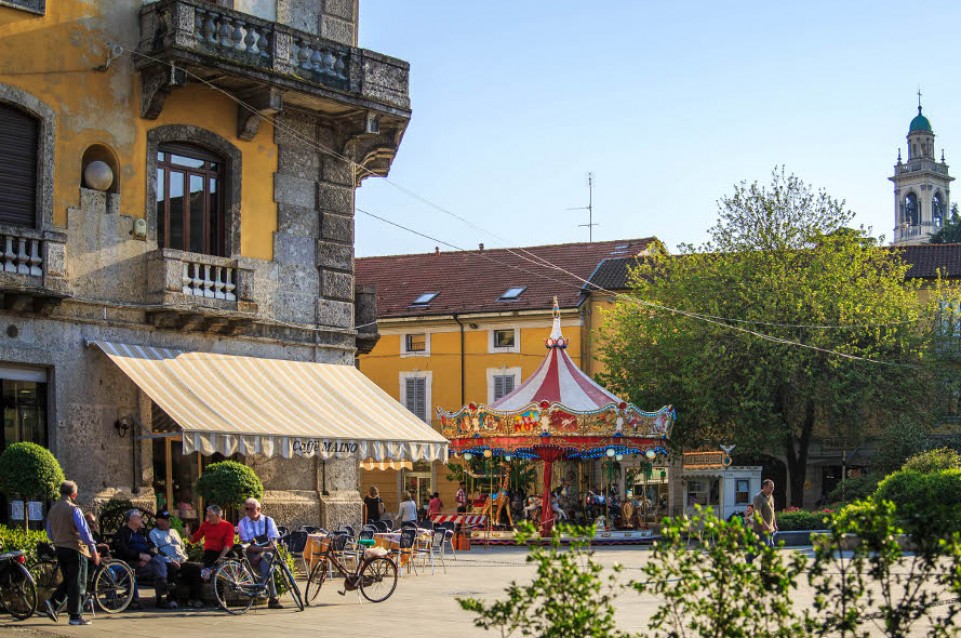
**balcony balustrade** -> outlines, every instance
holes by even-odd
[[[155,307],[147,315],[155,326],[233,333],[250,324],[258,311],[253,294],[253,270],[240,265],[239,260],[167,249],[160,249],[148,255],[147,280],[147,302]]]
[[[67,296],[64,269],[66,237],[60,233],[10,226],[0,226],[0,292],[3,308],[21,311],[35,311],[46,315]]]

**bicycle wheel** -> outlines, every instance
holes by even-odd
[[[360,577],[359,587],[363,596],[371,602],[381,602],[390,597],[395,590],[398,578],[397,567],[394,561],[386,557],[374,557],[364,563],[359,573]]]
[[[311,604],[316,599],[327,576],[328,572],[328,564],[326,559],[319,559],[314,565],[311,570],[308,577],[304,597],[307,605]]]
[[[125,562],[111,559],[102,561],[93,581],[91,594],[94,598],[98,607],[106,613],[114,614],[125,610],[132,600],[134,593],[135,573]]]
[[[256,582],[253,576],[242,562],[234,560],[226,560],[215,570],[211,578],[216,599],[221,608],[231,614],[244,614],[249,610],[253,603],[254,596],[249,594],[250,588],[254,587]]]
[[[25,620],[33,615],[37,606],[37,592],[34,580],[27,568],[21,564],[15,563],[8,566],[7,571],[0,578],[0,604],[15,618],[19,620]]]
[[[304,611],[305,605],[303,597],[294,577],[286,563],[280,561],[279,564],[280,568],[286,582],[287,589],[299,611]]]
[[[37,590],[37,595],[38,607],[44,600],[49,600],[53,593],[62,582],[62,575],[59,569],[58,563],[54,560],[42,560],[33,564],[29,569],[34,578],[35,583]]]

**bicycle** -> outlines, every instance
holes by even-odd
[[[225,558],[215,569],[211,575],[215,597],[223,610],[231,614],[243,614],[249,610],[255,599],[268,596],[270,583],[278,573],[282,583],[290,593],[299,611],[303,611],[305,607],[302,595],[293,575],[283,558],[276,551],[270,562],[269,571],[262,580],[254,576],[254,571],[243,545],[235,545],[233,551],[239,558]],[[254,544],[259,547],[265,547],[270,543]]]
[[[26,558],[24,553],[21,549],[0,554],[0,605],[17,620],[25,620],[32,616],[36,609],[37,601],[37,590],[35,580],[25,566]],[[2,542],[0,542],[0,550],[2,550]]]
[[[133,599],[135,580],[135,571],[123,561],[110,558],[108,554],[101,556],[100,564],[88,570],[86,591],[82,603],[82,608],[95,612],[94,605],[106,613],[115,614],[125,610]],[[60,571],[54,547],[48,543],[40,542],[37,547],[40,559],[29,568],[36,576],[38,590],[37,607],[51,596],[62,581],[62,575]],[[61,602],[56,611],[63,612],[68,604],[66,599]]]
[[[326,538],[327,547],[323,553],[315,553],[313,557],[318,559],[310,571],[304,595],[308,604],[314,601],[332,568],[335,568],[344,579],[344,590],[339,592],[342,596],[348,591],[358,590],[368,601],[376,603],[385,601],[390,597],[396,588],[398,572],[396,563],[382,551],[377,552],[370,549],[374,543],[373,539],[359,539],[357,543],[360,554],[356,567],[352,572],[347,569],[335,553],[343,551],[347,541],[347,536],[342,534],[328,534]]]

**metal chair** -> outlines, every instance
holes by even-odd
[[[406,521],[401,524],[401,530],[408,528],[412,528],[416,530],[418,527],[418,523],[415,521]]]
[[[397,557],[398,565],[401,564],[403,555],[409,557],[407,562],[408,572],[413,569],[415,576],[417,573],[415,562],[416,551],[414,547],[418,533],[416,526],[410,527],[405,527],[401,530],[398,548],[390,552]],[[398,570],[400,574],[404,570]]]
[[[295,564],[298,562],[303,565],[305,575],[309,571],[304,553],[308,539],[308,532],[303,531],[289,533],[286,538],[286,543],[288,551],[295,560]]]
[[[448,547],[455,561],[457,557],[455,549],[453,545],[453,539],[455,534],[454,529],[444,528],[441,548],[442,554],[446,553],[446,549]]]
[[[435,572],[435,562],[438,558],[446,575],[446,566],[444,562],[444,553],[443,546],[445,535],[448,530],[434,530],[431,534],[430,542],[417,550],[418,554],[424,558],[425,564],[429,558],[432,576]]]
[[[319,530],[323,533],[327,533],[325,531],[313,526],[306,526],[306,525],[301,528],[309,534],[317,533]]]
[[[379,533],[386,533],[390,531],[390,526],[387,522],[382,520],[379,520],[372,523],[376,528]]]

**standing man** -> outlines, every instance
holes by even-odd
[[[772,479],[765,479],[762,483],[762,488],[753,499],[753,529],[760,537],[762,543],[769,546],[773,544],[773,535],[777,530],[773,499],[774,483]],[[754,555],[748,555],[748,563],[753,561]]]
[[[250,543],[246,550],[252,566],[259,571],[261,580],[267,579],[271,563],[275,559],[276,551],[275,541],[281,537],[273,519],[261,514],[261,505],[256,499],[250,498],[244,504],[246,515],[238,524],[238,535],[242,543]],[[274,581],[272,577],[267,584],[269,596],[268,609],[282,609],[283,605],[278,601]]]
[[[459,484],[459,488],[456,493],[455,498],[458,513],[467,513],[467,504],[468,500],[466,490],[466,483],[462,480]]]
[[[82,606],[87,578],[87,563],[88,559],[99,565],[100,559],[95,543],[82,512],[75,502],[78,492],[77,484],[72,481],[64,481],[60,487],[61,500],[51,507],[47,517],[46,530],[56,549],[56,556],[62,576],[62,581],[49,600],[45,601],[45,610],[48,617],[55,622],[58,620],[56,609],[67,599],[70,625],[90,625],[92,621],[82,618]]]

